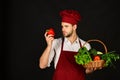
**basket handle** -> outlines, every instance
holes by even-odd
[[[100,40],[96,39],[92,39],[87,41],[83,44],[84,47],[86,43],[92,42],[96,41],[94,42],[98,42],[102,44],[105,50],[105,53],[107,53],[107,48],[105,44]]]

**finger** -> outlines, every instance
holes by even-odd
[[[47,32],[45,32],[44,36],[47,37]]]
[[[102,67],[99,67],[99,69],[102,69]]]
[[[49,35],[49,39],[52,40],[55,38],[50,36]]]
[[[54,35],[50,34],[46,36],[50,37],[54,37]]]
[[[54,37],[47,36],[46,39],[48,41],[53,41],[54,39]]]
[[[96,68],[95,66],[93,69],[94,71],[98,69]]]

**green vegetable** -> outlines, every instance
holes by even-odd
[[[93,48],[89,50],[90,54],[95,55],[97,55],[97,50]]]
[[[76,63],[84,65],[85,64],[90,63],[88,62],[92,61],[92,59],[89,52],[86,47],[82,47],[84,48],[80,48],[77,55],[74,56],[76,61]]]
[[[79,64],[84,65],[88,63],[93,60],[92,57],[92,56],[99,55],[103,61],[104,59],[105,61],[105,66],[104,64],[105,67],[110,66],[114,65],[113,64],[112,62],[117,60],[120,59],[120,55],[116,53],[114,52],[116,51],[108,52],[103,54],[102,53],[102,52],[98,51],[97,50],[92,48],[93,49],[87,50],[87,48],[86,47],[82,47],[82,49],[81,47],[76,55],[74,55],[76,63]],[[102,54],[100,54],[97,53],[101,53]]]
[[[109,52],[105,54],[103,54],[102,53],[101,58],[106,61],[105,64],[106,68],[108,66],[113,66],[113,61],[118,61],[116,60],[120,59],[120,55],[116,53],[114,52],[116,51],[111,51],[113,52]]]

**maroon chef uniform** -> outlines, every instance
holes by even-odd
[[[60,55],[56,68],[53,76],[53,80],[85,80],[85,68],[81,65],[76,64],[75,60],[74,55],[78,53],[79,52],[69,51],[64,51],[63,48],[64,44],[64,40],[62,40],[61,52]],[[80,20],[80,16],[78,16],[78,13],[72,10],[73,11],[68,11],[66,10],[62,12],[61,13],[62,16],[66,16],[68,17],[63,17],[62,21],[64,22],[68,22],[74,24],[78,24],[76,23]],[[77,17],[77,19],[75,18],[76,19],[71,19],[70,16],[68,13],[71,13],[72,16]],[[81,43],[79,40],[80,46],[81,48]],[[67,16],[68,14],[69,16]]]

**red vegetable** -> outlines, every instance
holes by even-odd
[[[47,31],[47,35],[52,35],[54,37],[55,36],[55,32],[53,28],[49,28],[51,29],[45,30]]]
[[[96,55],[95,57],[94,55],[94,61],[99,60],[100,60],[100,56]]]

